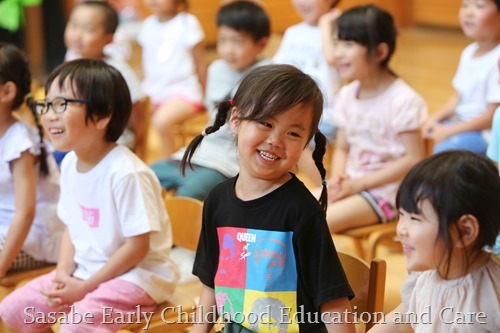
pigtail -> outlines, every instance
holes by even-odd
[[[323,164],[323,160],[326,150],[327,138],[319,131],[314,134],[315,148],[312,154],[313,159],[318,170],[321,176],[322,182],[322,189],[320,197],[319,202],[322,208],[326,211],[328,202],[327,186],[326,175],[326,170]]]
[[[40,175],[41,174],[43,178],[49,174],[49,169],[47,159],[47,152],[44,141],[43,134],[43,130],[36,112],[35,104],[30,92],[27,96],[26,102],[32,114],[38,131],[39,139],[38,148],[39,146],[39,153],[38,158]]]
[[[224,101],[218,104],[218,109],[216,117],[213,125],[208,127],[204,129],[202,133],[196,136],[190,143],[187,147],[182,159],[180,166],[182,176],[185,176],[185,170],[188,165],[192,170],[193,168],[191,162],[192,157],[195,151],[201,143],[204,137],[219,130],[227,121],[228,113],[232,108],[233,104],[232,100],[227,100],[229,101]]]

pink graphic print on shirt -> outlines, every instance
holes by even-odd
[[[90,228],[98,228],[99,226],[99,209],[95,208],[88,208],[80,205],[80,207],[82,211],[82,219],[87,223]]]

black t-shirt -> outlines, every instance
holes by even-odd
[[[346,278],[330,235],[322,208],[306,187],[293,175],[292,179],[267,195],[251,201],[243,201],[237,198],[234,189],[237,177],[228,180],[215,187],[204,202],[203,225],[193,270],[205,286],[214,288],[219,315],[223,316],[225,322],[239,323],[251,331],[307,332],[325,329],[319,313],[320,305],[335,299],[354,296]]]

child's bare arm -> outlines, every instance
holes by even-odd
[[[4,276],[20,251],[25,241],[32,224],[35,215],[36,199],[36,182],[35,157],[26,150],[20,157],[12,162],[12,171],[15,189],[15,214],[6,236],[3,248],[0,252],[0,277]]]
[[[466,121],[461,121],[456,123],[444,125],[434,125],[434,126],[431,132],[427,133],[427,137],[434,139],[435,142],[440,142],[451,136],[465,132],[472,131],[479,131],[491,128],[493,116],[496,109],[500,104],[500,103],[491,103],[493,104],[488,104],[487,111],[476,117]]]
[[[343,128],[338,128],[336,137],[335,142],[335,148],[330,167],[330,173],[329,180],[333,180],[345,174],[347,159],[347,155],[349,151],[349,145],[346,138],[345,131]]]
[[[200,42],[193,47],[193,52],[194,62],[196,67],[196,71],[201,85],[202,85],[202,91],[205,91],[206,86],[207,68],[205,49],[205,44],[204,42]]]
[[[211,288],[205,285],[202,286],[199,304],[196,316],[196,322],[192,329],[191,328],[191,333],[207,333],[211,330],[214,325],[216,319],[212,316],[207,316],[207,313],[214,313],[216,303],[214,289]]]
[[[57,273],[56,278],[59,276],[63,277],[64,276],[71,276],[73,273],[76,267],[74,260],[75,250],[70,238],[69,232],[66,226],[61,237],[61,241],[58,261],[57,264]]]
[[[101,283],[112,279],[128,271],[133,268],[146,256],[149,251],[150,233],[145,233],[143,234],[126,238],[124,244],[112,255],[107,263],[103,267],[87,280],[85,281],[88,291],[94,290]]]
[[[324,55],[326,60],[328,64],[332,66],[335,64],[334,55],[333,32],[333,26],[335,21],[342,13],[341,9],[335,8],[320,17],[319,22],[319,26],[321,30],[322,34],[322,42]]]
[[[432,113],[422,127],[422,133],[424,137],[427,137],[430,131],[435,124],[454,115],[455,109],[458,104],[460,98],[459,94],[455,91],[446,101],[444,104],[439,107],[436,111]]]
[[[347,297],[343,297],[326,303],[321,305],[320,309],[324,323],[329,333],[352,333],[356,332],[351,305]],[[339,318],[341,318],[342,323],[339,323]]]

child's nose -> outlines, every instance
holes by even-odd
[[[282,142],[282,137],[283,135],[278,131],[272,131],[268,136],[267,141],[270,145],[275,146],[280,146]]]
[[[397,223],[396,233],[398,238],[401,238],[407,235],[408,229],[407,231],[407,226],[404,218],[399,218],[398,222]]]

